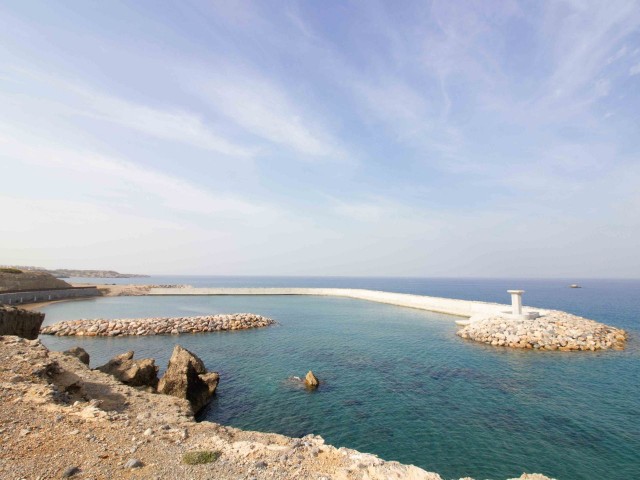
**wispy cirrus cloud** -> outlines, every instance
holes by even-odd
[[[253,146],[241,144],[230,140],[216,131],[216,125],[211,122],[206,122],[202,116],[179,107],[166,106],[161,108],[147,105],[102,92],[74,80],[54,75],[30,68],[14,67],[6,67],[2,79],[8,83],[18,86],[32,98],[45,103],[49,111],[54,113],[99,119],[149,136],[214,152],[224,156],[245,158],[254,157],[258,150]],[[20,90],[12,95],[16,101],[24,101],[24,94]]]
[[[78,182],[77,191],[95,192],[92,201],[101,198],[121,199],[118,202],[128,205],[127,209],[135,209],[145,204],[170,210],[205,215],[226,215],[239,216],[263,214],[268,208],[263,204],[254,203],[230,194],[214,193],[193,183],[162,172],[121,159],[111,157],[92,151],[85,151],[53,145],[43,142],[36,134],[17,132],[13,128],[0,124],[0,156],[9,175],[14,168],[21,165],[35,166],[42,171],[49,171],[68,180]]]
[[[185,70],[185,82],[194,93],[204,99],[213,110],[224,115],[248,132],[275,145],[289,149],[291,152],[308,157],[320,157],[337,161],[352,160],[340,140],[331,133],[318,114],[309,114],[293,96],[271,79],[258,72],[227,64],[215,71],[196,69]]]
[[[207,125],[201,116],[178,109],[159,109],[137,104],[114,97],[93,93],[89,91],[79,90],[84,100],[84,108],[79,114],[103,119],[155,137],[176,142],[185,143],[231,157],[254,157],[258,149],[234,143],[215,133],[213,127]]]

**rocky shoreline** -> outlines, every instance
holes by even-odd
[[[502,316],[492,316],[471,323],[457,332],[460,337],[496,346],[515,348],[540,350],[579,351],[591,351],[611,349],[623,350],[627,335],[626,331],[578,316],[559,311],[548,311],[541,317],[530,319],[515,319]]]
[[[132,319],[84,319],[69,321],[65,321],[43,327],[40,334],[62,336],[106,336],[110,337],[121,336],[177,335],[185,333],[203,333],[207,332],[241,330],[266,327],[275,324],[274,320],[263,316],[249,313],[240,313],[204,316],[136,318]]]
[[[160,479],[188,479],[323,480],[386,480],[390,478],[412,480],[443,480],[440,475],[412,466],[383,460],[374,455],[327,445],[321,437],[312,434],[299,439],[276,434],[246,431],[209,422],[195,422],[189,400],[153,393],[123,384],[110,375],[91,369],[75,356],[49,350],[37,340],[27,340],[12,336],[0,337],[0,432],[3,440],[0,444],[0,478],[15,479],[29,478]],[[518,480],[551,480],[540,474],[523,474]],[[205,460],[193,463],[192,458]]]

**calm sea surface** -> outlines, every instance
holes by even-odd
[[[56,350],[79,344],[91,354],[92,367],[103,363],[116,354],[133,349],[137,358],[154,357],[163,369],[176,342],[198,354],[210,370],[220,371],[221,381],[216,397],[202,418],[242,428],[300,436],[313,432],[335,446],[346,446],[435,471],[448,479],[469,475],[477,479],[502,479],[519,476],[523,472],[539,472],[562,480],[585,479],[640,479],[640,280],[513,280],[385,278],[221,277],[156,277],[141,279],[97,279],[102,283],[184,283],[196,286],[257,287],[261,286],[350,287],[509,303],[508,288],[525,289],[525,305],[561,309],[626,329],[632,335],[626,351],[576,353],[517,351],[471,343],[456,336],[456,317],[352,299],[295,296],[219,297],[111,297],[54,304],[45,308],[45,324],[76,318],[115,318],[252,312],[275,318],[280,325],[260,330],[189,335],[130,338],[72,338],[40,337],[47,346]],[[309,393],[288,378],[303,375],[310,369],[324,382],[318,391]],[[568,289],[568,283],[580,283],[583,289]]]

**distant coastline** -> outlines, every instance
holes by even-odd
[[[66,269],[47,269],[39,267],[11,265],[5,267],[18,269],[23,271],[36,272],[45,272],[57,278],[69,278],[73,277],[86,278],[147,278],[151,276],[144,274],[137,274],[121,273],[111,270],[88,270]]]

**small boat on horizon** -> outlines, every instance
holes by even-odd
[[[572,284],[568,286],[570,287],[568,288],[583,288],[580,285],[576,284]]]

